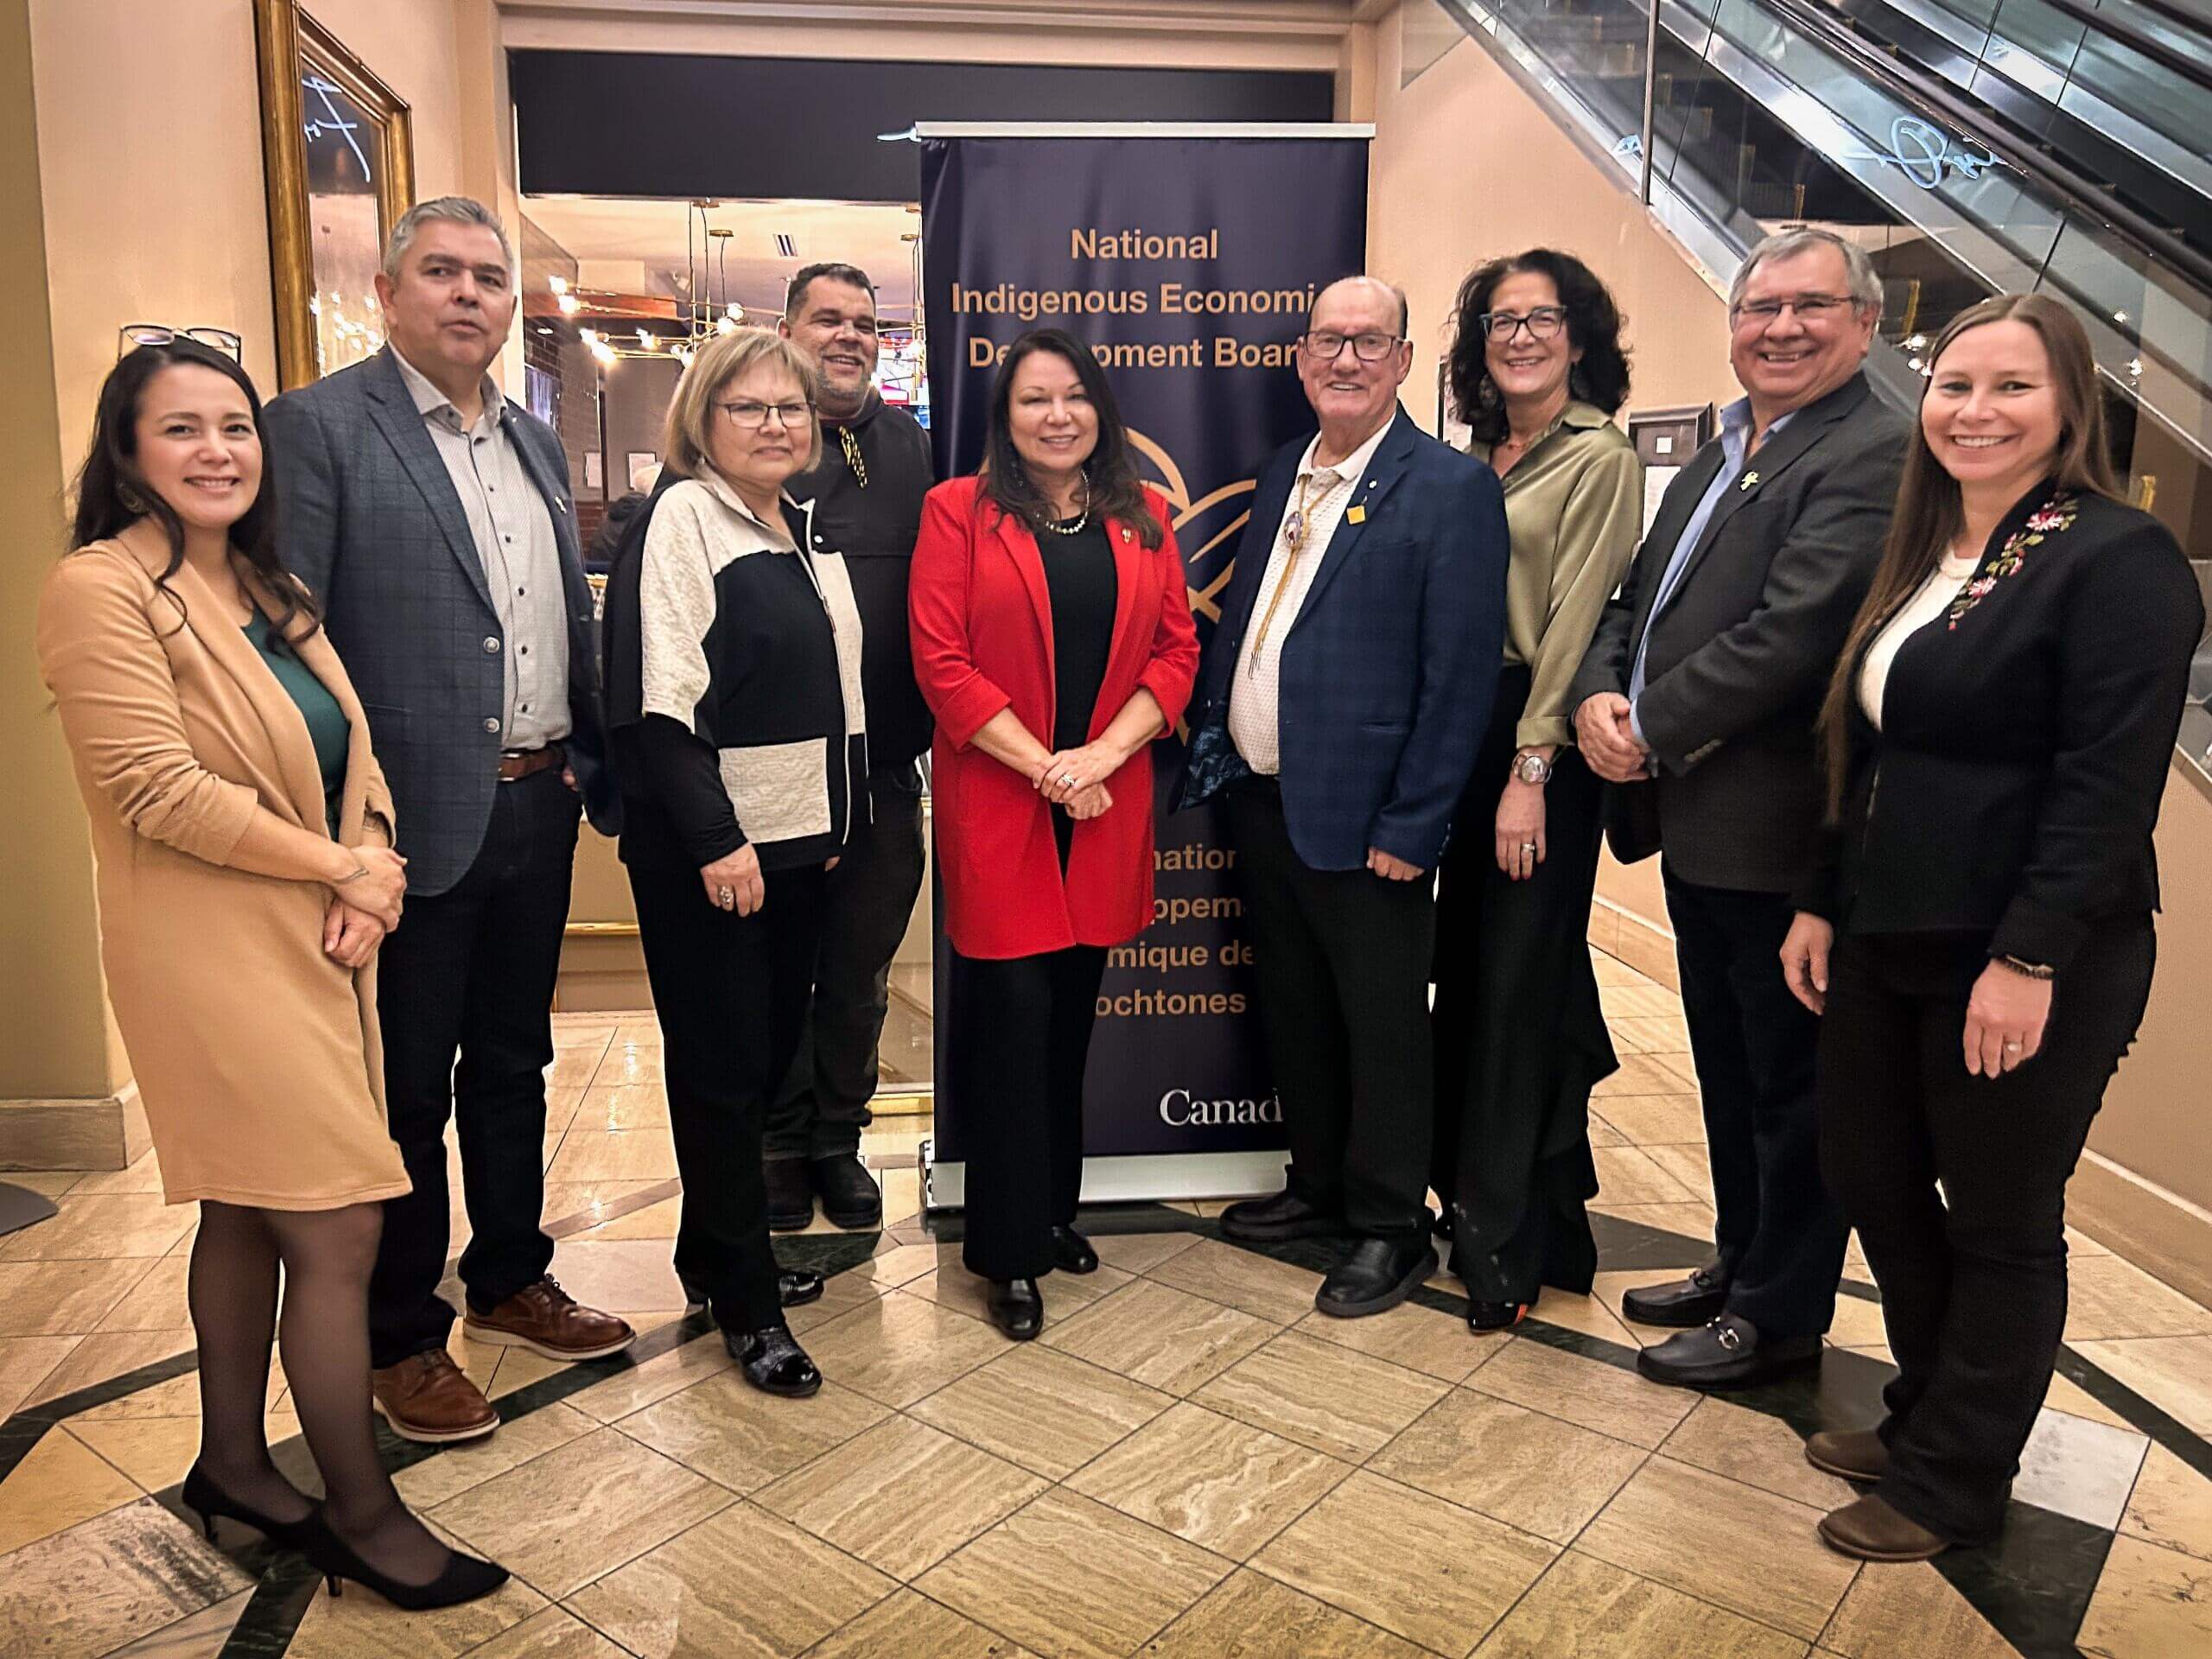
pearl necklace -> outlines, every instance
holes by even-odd
[[[1056,518],[1047,523],[1047,528],[1054,533],[1063,536],[1072,536],[1081,531],[1087,524],[1090,505],[1086,480],[1085,497],[1082,512],[1071,522],[1061,522]]]

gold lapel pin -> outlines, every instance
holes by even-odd
[[[1366,516],[1366,511],[1363,503],[1351,506],[1346,514],[1347,522],[1356,525],[1363,523]]]
[[[1755,487],[1760,482],[1760,475],[1756,470],[1745,474],[1738,485],[1738,492],[1746,492]]]

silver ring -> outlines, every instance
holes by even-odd
[[[2005,1052],[2017,1052],[2021,1050],[2024,1046],[2020,1040],[2007,1040],[2003,1044],[2003,1047]]]
[[[733,889],[726,885],[717,887],[717,900],[720,906],[726,909],[732,907],[734,897]]]
[[[1073,787],[1077,782],[1075,774],[1063,772],[1059,782],[1065,787]]]
[[[1532,842],[1522,843],[1521,847],[1522,853],[1533,855],[1537,849],[1536,843]]]

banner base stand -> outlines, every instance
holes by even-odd
[[[1282,1191],[1288,1154],[1281,1149],[1085,1158],[1079,1201],[1088,1203],[1224,1199],[1267,1196]],[[932,1137],[922,1141],[918,1151],[923,1208],[931,1212],[962,1208],[964,1202],[964,1162],[938,1160]]]

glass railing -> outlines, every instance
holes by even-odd
[[[2116,454],[2135,498],[2170,523],[2212,588],[2212,295],[2078,203],[1855,60],[1835,23],[1781,0],[1660,0],[1655,51],[1649,0],[1440,0],[1643,200],[1720,289],[1758,238],[1789,225],[1816,224],[1837,230],[1867,248],[1885,283],[1885,308],[1875,378],[1900,403],[1916,399],[1927,345],[1953,316],[1992,293],[2041,291],[2066,301],[2087,323],[2104,383]],[[2183,743],[2201,765],[2212,752],[2212,655],[2203,659]],[[2016,0],[1946,0],[1961,13],[2009,11]]]

